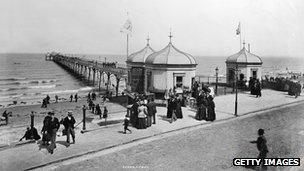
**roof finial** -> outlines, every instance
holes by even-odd
[[[172,31],[170,27],[170,35],[169,36],[170,42],[171,44],[171,40],[173,36],[172,35],[171,31]]]
[[[245,40],[245,38],[243,41],[243,48],[245,48],[245,43],[246,45]]]
[[[149,46],[149,43],[150,39],[148,34],[146,41],[147,39],[147,46]]]

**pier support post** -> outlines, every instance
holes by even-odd
[[[96,69],[95,68],[91,69],[93,70],[93,88],[95,85],[95,81]]]
[[[88,81],[90,82],[91,69],[92,68],[88,67],[89,74],[88,75]]]
[[[109,91],[110,77],[111,73],[107,73],[107,91]]]
[[[99,71],[99,91],[101,91],[101,77],[102,73],[103,72]]]

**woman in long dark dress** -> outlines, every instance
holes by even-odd
[[[203,107],[204,105],[203,106],[204,98],[203,93],[200,93],[197,98],[197,112],[195,118],[198,120],[203,120],[206,114],[205,112],[205,108]]]
[[[168,100],[167,114],[167,118],[171,118],[172,117],[173,109],[173,99],[171,96]]]
[[[131,110],[130,123],[131,123],[133,127],[137,128],[138,122],[138,106],[139,108],[138,100],[135,100],[134,104],[132,106]]]
[[[176,111],[175,109],[176,113],[176,117],[179,119],[182,119],[183,117],[181,105],[182,105],[182,100],[179,98],[174,99],[177,101],[175,102],[176,104],[175,108],[176,106]]]
[[[216,119],[215,108],[215,104],[213,100],[213,97],[212,96],[208,96],[208,102],[207,111],[208,115],[206,119],[206,121],[214,121]]]

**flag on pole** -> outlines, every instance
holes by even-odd
[[[128,19],[127,19],[123,26],[124,27],[122,27],[120,32],[122,32],[129,35],[132,33],[132,24],[130,20]]]
[[[236,30],[236,35],[239,35],[241,32],[241,23],[239,21],[238,28]]]

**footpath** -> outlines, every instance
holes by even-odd
[[[157,117],[156,124],[144,130],[140,130],[130,127],[132,134],[123,134],[122,119],[127,112],[121,112],[116,119],[117,123],[102,127],[94,126],[98,124],[98,118],[96,118],[91,122],[87,132],[83,134],[80,133],[80,126],[76,130],[76,144],[67,147],[65,142],[66,138],[64,135],[57,138],[57,147],[52,155],[48,151],[37,143],[32,143],[5,149],[0,151],[0,170],[30,170],[32,169],[43,170],[43,167],[52,164],[60,163],[67,160],[98,152],[141,140],[150,138],[165,134],[169,132],[176,132],[179,130],[185,130],[189,128],[203,126],[209,124],[215,124],[221,120],[238,119],[234,115],[235,94],[227,94],[229,95],[219,96],[214,99],[216,107],[216,121],[212,122],[200,121],[195,120],[195,110],[188,108],[182,108],[184,118],[172,123],[166,118],[166,108],[162,107],[157,107]],[[288,96],[286,92],[281,92],[269,90],[262,90],[262,98],[256,98],[250,94],[240,93],[238,97],[238,112],[239,116],[276,108],[291,104],[301,103],[304,102],[304,96],[299,96],[298,98],[294,98],[294,96]]]

